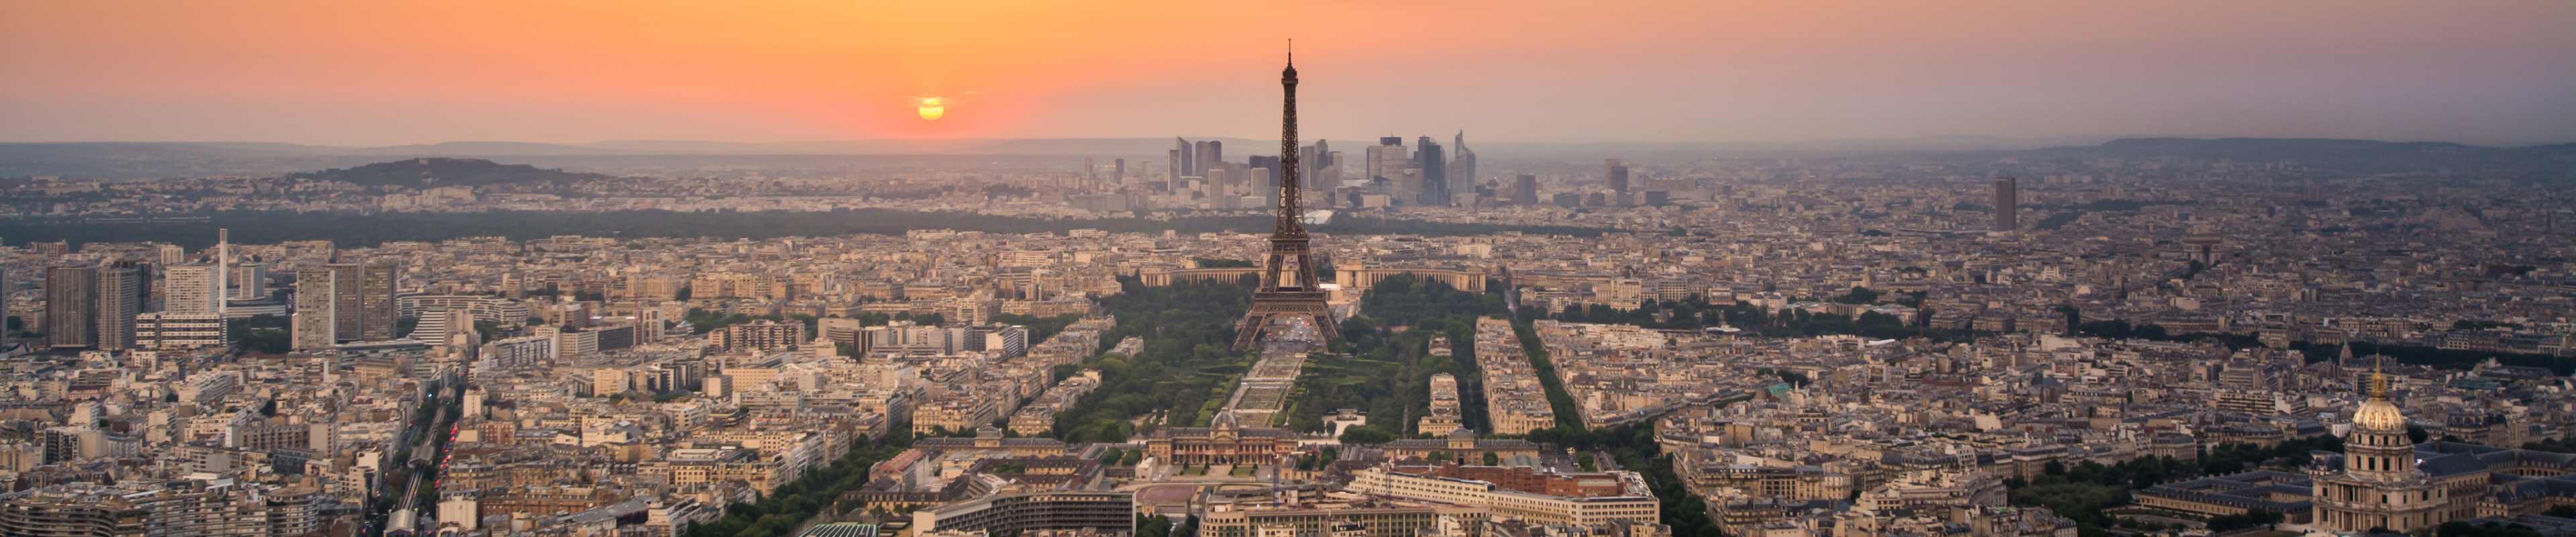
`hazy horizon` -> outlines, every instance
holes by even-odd
[[[355,147],[476,141],[582,144],[606,141],[804,142],[1277,136],[1278,65],[1285,40],[1296,38],[1304,132],[1445,137],[1463,128],[1471,143],[1742,143],[1980,137],[2014,140],[2098,140],[2134,136],[2344,138],[2511,146],[2576,141],[2576,31],[2576,3],[2496,0],[2437,4],[2394,2],[2165,3],[2134,6],[2006,2],[1901,6],[1674,2],[1593,9],[1438,2],[1390,5],[1327,3],[1289,7],[1176,3],[815,4],[747,7],[587,4],[257,2],[253,4],[30,3],[0,22],[0,69],[14,78],[0,105],[0,142],[272,142]],[[938,122],[917,118],[912,97],[949,98]]]

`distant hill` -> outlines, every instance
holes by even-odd
[[[2500,173],[2542,179],[2564,180],[2576,177],[2576,143],[2517,147],[2484,147],[2445,142],[2397,142],[2366,140],[2291,138],[2166,138],[2120,138],[2095,146],[2056,147],[2009,153],[2021,158],[2096,158],[2222,160],[2245,162],[2295,162],[2315,168],[2366,173],[2393,171],[2432,171]]]
[[[2397,142],[2339,139],[2268,138],[2229,138],[2207,139],[2183,138],[2126,138],[2112,140],[2099,146],[2106,152],[2146,156],[2176,156],[2258,161],[2297,160],[2325,160],[2360,157],[2370,158],[2409,154],[2453,154],[2489,151],[2509,151],[2444,142]]]
[[[291,174],[290,178],[311,180],[348,182],[364,186],[400,186],[414,188],[426,188],[442,186],[478,186],[512,184],[567,183],[612,178],[605,174],[568,172],[519,164],[500,164],[488,160],[460,158],[419,158],[371,164],[349,168],[336,168],[321,171]]]
[[[352,148],[342,150],[351,154],[381,155],[402,157],[415,156],[505,156],[528,155],[590,155],[626,153],[622,150],[585,145],[574,145],[539,143],[491,141],[459,141],[442,143]],[[308,148],[328,151],[334,148],[318,146],[300,146]]]

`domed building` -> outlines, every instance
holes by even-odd
[[[2355,412],[2352,432],[2346,436],[2340,471],[2318,475],[2313,481],[2313,525],[2318,528],[2345,533],[2360,533],[2376,530],[2406,532],[2436,526],[2455,518],[2444,508],[2449,502],[2449,492],[2420,469],[2415,444],[2407,435],[2407,421],[2401,410],[2388,399],[2386,374],[2374,372],[2371,378],[2368,397]]]
[[[1258,465],[1276,463],[1281,456],[1294,453],[1297,446],[1296,438],[1285,430],[1265,427],[1243,427],[1238,417],[1230,410],[1223,410],[1212,418],[1210,427],[1200,428],[1187,427],[1163,428],[1148,434],[1144,440],[1148,454],[1167,464],[1193,466],[1216,465]]]

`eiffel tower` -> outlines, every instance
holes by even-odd
[[[1311,323],[1328,345],[1340,338],[1326,301],[1327,293],[1321,289],[1315,272],[1310,240],[1301,220],[1301,190],[1295,95],[1297,81],[1292,52],[1281,77],[1284,92],[1283,123],[1278,180],[1278,212],[1273,236],[1269,239],[1271,251],[1262,269],[1260,286],[1253,294],[1253,303],[1239,326],[1233,349],[1239,352],[1252,349],[1265,333],[1288,329],[1289,324],[1301,320]]]

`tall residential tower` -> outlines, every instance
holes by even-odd
[[[44,325],[45,345],[52,348],[85,348],[96,344],[95,319],[97,266],[51,266],[46,273],[45,285],[46,305]]]
[[[149,293],[148,267],[138,261],[120,260],[100,268],[97,273],[95,307],[96,347],[103,350],[124,350],[134,347],[136,316],[142,313]]]
[[[2017,226],[2018,191],[2016,178],[2007,176],[1998,179],[1994,182],[1993,207],[1995,218],[1994,226],[1996,231],[2015,231]]]

